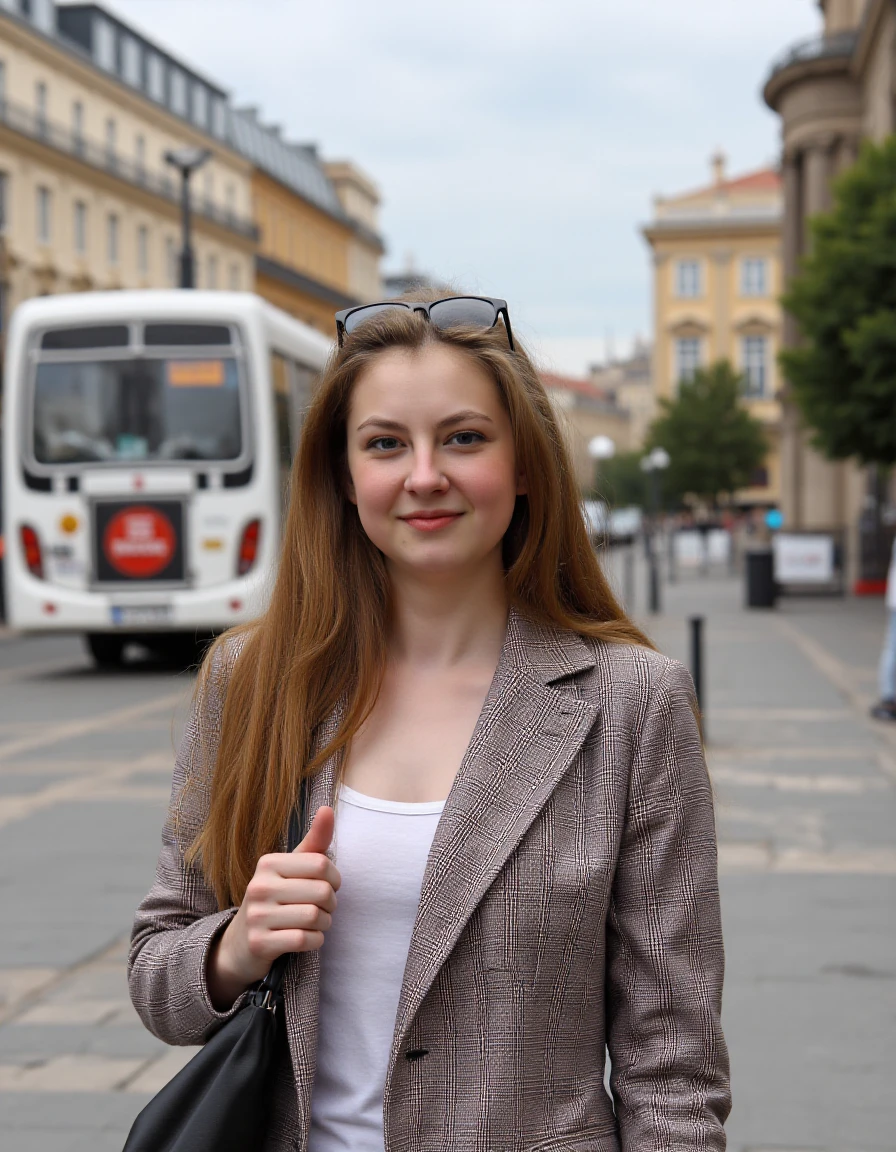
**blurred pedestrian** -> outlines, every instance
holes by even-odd
[[[383,1152],[384,1148],[548,1148],[722,1152],[729,1102],[727,1052],[719,1025],[723,960],[711,796],[687,670],[658,653],[617,604],[590,546],[563,437],[533,363],[513,339],[505,302],[455,296],[423,306],[372,305],[338,315],[339,344],[308,413],[294,470],[281,562],[270,605],[259,621],[220,638],[205,665],[180,753],[155,885],[137,913],[129,964],[131,996],[147,1027],[172,1044],[203,1044],[238,1009],[277,956],[292,952],[284,982],[285,1033],[265,1150]],[[303,785],[311,820],[296,851],[287,854],[285,830]],[[604,1088],[605,1050],[612,1061],[610,1092]]]
[[[875,718],[888,721],[896,721],[896,538],[894,538],[887,580],[885,600],[887,611],[887,624],[883,648],[880,659],[878,676],[880,699],[871,709],[871,715]]]

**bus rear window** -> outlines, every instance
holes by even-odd
[[[223,461],[238,459],[242,450],[242,425],[238,367],[235,357],[224,356],[211,359],[104,359],[38,363],[36,375],[33,416],[33,450],[35,459],[41,464],[66,464],[96,462]]]
[[[144,342],[146,346],[211,346],[230,345],[232,341],[229,327],[222,325],[167,323],[145,325]]]
[[[54,329],[43,332],[40,347],[45,350],[75,350],[117,347],[126,347],[129,342],[129,331],[126,325],[106,325],[102,326],[85,326]]]

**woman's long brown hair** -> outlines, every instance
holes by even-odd
[[[208,820],[189,851],[198,860],[222,907],[241,901],[261,855],[277,849],[303,778],[314,774],[328,756],[343,752],[372,708],[380,688],[386,660],[390,585],[383,556],[363,532],[355,507],[346,497],[346,423],[353,386],[361,373],[384,350],[398,347],[413,352],[435,343],[454,348],[476,361],[495,381],[511,422],[518,467],[527,478],[527,495],[519,497],[503,546],[508,603],[532,619],[604,641],[653,646],[626,615],[610,590],[588,538],[566,446],[550,402],[532,362],[523,350],[511,351],[502,324],[488,331],[463,328],[440,330],[418,315],[398,309],[381,313],[355,330],[331,357],[306,418],[291,476],[291,497],[284,529],[281,559],[269,606],[259,620],[220,636],[206,660],[196,690],[201,696],[213,675],[227,685],[222,718],[206,768],[213,773]],[[328,744],[314,752],[315,731],[341,700],[341,724]],[[242,632],[242,645],[235,660],[227,638]]]

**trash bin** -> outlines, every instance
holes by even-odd
[[[756,548],[748,551],[746,555],[746,600],[748,608],[771,608],[775,606],[777,595],[777,587],[774,577],[773,552],[771,548]]]

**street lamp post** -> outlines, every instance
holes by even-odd
[[[179,284],[181,288],[195,288],[195,263],[191,240],[191,225],[189,185],[191,174],[210,158],[211,152],[207,149],[195,147],[185,147],[165,152],[165,161],[177,169],[181,173],[182,250],[180,256],[180,273]]]
[[[659,569],[656,542],[656,535],[660,501],[660,475],[671,463],[668,452],[661,447],[656,447],[646,456],[641,459],[640,467],[647,474],[649,482],[650,503],[648,521],[648,528],[646,540],[649,571],[649,610],[653,615],[661,611]]]
[[[615,442],[609,437],[605,435],[596,435],[589,440],[587,447],[588,455],[595,463],[595,479],[594,486],[597,495],[598,493],[600,470],[600,462],[614,457],[616,450]]]

